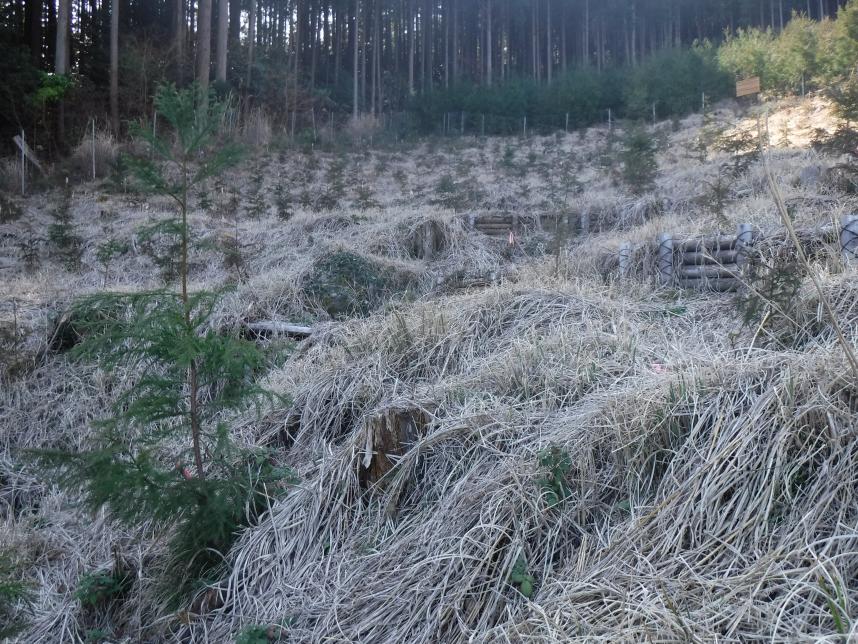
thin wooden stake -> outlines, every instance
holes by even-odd
[[[96,143],[95,118],[92,118],[92,138],[91,145],[92,167],[92,176],[93,182],[96,178]]]
[[[154,140],[157,136],[157,117],[158,113],[156,109],[153,109],[153,119],[152,136]],[[150,161],[154,155],[154,146],[150,146]]]
[[[627,241],[622,243],[619,249],[619,269],[621,278],[627,278],[630,272],[631,265],[632,247],[631,242]]]
[[[565,115],[565,133],[568,134],[569,130],[569,115],[568,111]]]
[[[21,189],[22,195],[26,195],[26,152],[25,154],[26,147],[25,132],[22,127],[21,134],[22,143],[21,150]]]
[[[465,113],[466,112],[462,111],[460,117],[460,135],[464,137],[465,123]]]

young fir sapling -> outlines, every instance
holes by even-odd
[[[253,343],[217,332],[210,321],[219,296],[219,292],[190,290],[188,257],[190,233],[188,205],[192,190],[236,161],[237,149],[219,143],[215,135],[222,107],[215,99],[194,89],[178,90],[168,86],[158,93],[155,106],[173,131],[175,142],[139,131],[152,147],[153,156],[128,160],[141,185],[173,200],[177,211],[168,228],[177,236],[179,287],[129,294],[99,294],[78,302],[75,320],[79,320],[84,341],[75,348],[75,357],[97,361],[102,368],[132,383],[120,392],[108,416],[99,422],[87,448],[77,452],[57,451],[42,454],[45,461],[60,473],[62,483],[80,491],[91,509],[106,507],[114,518],[130,526],[155,525],[171,537],[171,556],[184,578],[169,580],[174,598],[191,589],[189,585],[215,570],[239,529],[265,508],[271,492],[290,478],[289,471],[277,467],[268,451],[241,446],[231,437],[225,414],[271,402],[274,396],[254,384],[253,376],[261,370],[265,358]]]

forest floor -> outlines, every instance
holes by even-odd
[[[809,97],[746,110],[727,102],[711,112],[648,127],[658,146],[656,185],[642,195],[627,191],[620,178],[621,127],[539,137],[442,139],[376,148],[262,149],[194,196],[192,288],[231,288],[218,306],[214,323],[226,333],[265,319],[312,326],[309,340],[268,340],[273,357],[263,384],[293,401],[266,414],[231,417],[232,432],[241,443],[271,445],[300,478],[227,553],[214,605],[203,611],[169,610],[158,595],[164,540],[119,526],[104,512],[94,517],[32,465],[27,449],[86,446],[93,423],[114,398],[113,384],[100,369],[48,348],[55,321],[73,301],[89,293],[160,288],[172,264],[163,240],[139,235],[140,227],[171,215],[168,201],[133,192],[122,180],[70,181],[68,189],[43,187],[0,212],[0,549],[32,590],[20,641],[233,641],[242,630],[257,625],[286,641],[427,642],[482,641],[840,641],[858,636],[858,387],[824,307],[826,298],[850,346],[858,344],[858,281],[833,244],[815,244],[811,258],[822,296],[785,242],[768,247],[765,262],[800,277],[790,293],[762,278],[740,294],[697,293],[659,287],[651,272],[654,239],[664,231],[681,238],[734,232],[747,222],[763,237],[782,238],[784,226],[766,178],[769,170],[796,228],[808,235],[854,211],[857,200],[844,155],[811,144],[838,126],[824,99]],[[589,232],[528,229],[511,243],[467,228],[470,214],[585,215]],[[84,607],[74,593],[83,575],[110,569],[118,552],[136,574],[124,601]],[[48,231],[65,212],[80,246],[72,257]],[[628,240],[635,250],[635,269],[622,281],[616,270],[617,249]],[[756,318],[750,305],[764,287],[771,288]],[[765,153],[756,153],[758,131],[768,133]],[[336,289],[320,298],[317,284]]]

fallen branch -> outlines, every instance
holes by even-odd
[[[259,335],[288,335],[286,336],[305,338],[310,336],[314,333],[312,327],[305,326],[274,320],[264,320],[266,321],[249,322],[245,324],[245,328],[252,333]]]

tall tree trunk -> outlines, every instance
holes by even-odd
[[[637,4],[636,0],[633,0],[631,6],[631,40],[630,44],[631,62],[633,66],[637,64]]]
[[[416,17],[414,11],[413,0],[409,0],[408,11],[409,53],[408,51],[409,61],[409,94],[413,96],[415,93],[415,60],[416,38]]]
[[[561,67],[564,77],[567,73],[568,69],[568,53],[567,30],[567,20],[568,16],[567,9],[567,5],[562,3],[561,28]]]
[[[486,55],[486,84],[491,87],[493,80],[493,71],[492,64],[493,60],[492,45],[493,37],[492,14],[492,0],[487,0],[486,5]]]
[[[359,115],[359,22],[360,0],[355,0],[354,26],[353,27],[354,32],[353,68],[353,118],[357,119]]]
[[[545,35],[546,43],[546,81],[550,84],[552,80],[553,54],[552,26],[551,15],[551,0],[546,0],[546,31]]]
[[[537,15],[538,6],[536,0],[531,5],[531,44],[532,72],[534,80],[539,80],[538,42],[537,35],[538,26],[537,23],[538,20]]]
[[[28,38],[31,60],[34,66],[41,67],[42,45],[42,8],[43,0],[27,0],[26,10],[26,17]]]
[[[69,45],[68,41],[69,37],[70,21],[70,0],[58,0],[54,70],[56,74],[66,74],[69,70]]]
[[[257,0],[249,0],[248,36],[248,53],[247,68],[246,85],[249,92],[252,80],[252,73],[254,61],[254,57],[256,36],[257,4]]]
[[[227,77],[227,64],[230,0],[218,0],[218,12],[216,42],[216,80],[225,84]]]
[[[203,95],[206,95],[209,85],[211,58],[211,37],[212,15],[212,0],[199,0],[197,31],[196,74],[196,81]]]
[[[432,0],[426,0],[421,11],[420,22],[422,33],[422,48],[421,52],[422,74],[422,90],[424,94],[428,91],[431,83],[431,72],[430,51],[432,44],[430,38],[432,14],[431,10]]]
[[[339,81],[340,69],[342,62],[341,43],[342,45],[342,28],[341,11],[339,7],[335,7],[334,22],[334,85],[338,87]]]
[[[241,15],[242,4],[241,0],[229,0],[229,14],[228,37],[228,47],[234,51],[236,51],[240,43]]]
[[[69,53],[70,17],[70,0],[58,0],[54,70],[57,75],[67,74],[69,70]],[[63,145],[65,137],[64,100],[60,100],[58,111],[57,132],[58,142]]]
[[[119,73],[119,0],[112,0],[111,5],[110,28],[110,102],[111,122],[113,135],[118,137],[120,132],[119,113],[118,95]]]
[[[449,0],[446,0],[443,5],[444,35],[444,79],[445,89],[449,89],[450,83],[450,24],[449,15],[450,7]]]
[[[372,81],[371,94],[371,111],[373,116],[377,115],[379,111],[378,99],[378,88],[380,72],[379,67],[379,59],[378,55],[379,41],[379,0],[375,0],[372,7],[373,24],[372,43],[371,77]]]
[[[589,67],[591,54],[590,49],[590,0],[585,0],[583,27],[582,30],[583,52],[583,64]]]
[[[173,43],[178,83],[182,84],[183,79],[184,55],[185,34],[186,30],[185,7],[185,0],[175,0],[174,5]]]
[[[458,0],[452,0],[453,22],[453,53],[452,68],[453,84],[458,85],[460,63],[459,52],[459,15]]]

